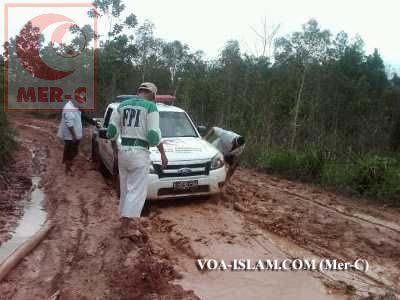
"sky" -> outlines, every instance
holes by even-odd
[[[292,1],[288,0],[248,0],[244,1],[220,0],[167,0],[125,1],[127,7],[125,14],[135,13],[140,23],[147,19],[154,23],[156,28],[156,36],[169,41],[178,40],[189,45],[192,50],[203,50],[207,58],[215,58],[228,40],[235,39],[240,42],[242,51],[254,54],[260,51],[260,44],[254,31],[262,31],[264,18],[271,29],[273,25],[281,24],[278,35],[285,35],[301,29],[301,25],[305,23],[312,18],[316,19],[322,29],[329,29],[333,34],[343,30],[351,36],[360,35],[364,41],[366,52],[371,53],[374,48],[378,48],[386,64],[392,65],[396,67],[400,66],[400,41],[399,37],[400,19],[398,15],[400,11],[400,1],[396,0],[367,1],[355,0],[337,0],[333,1],[313,0]],[[27,0],[6,1],[7,3],[28,2]],[[0,38],[0,43],[4,42],[3,31],[2,27]],[[50,0],[43,1],[31,0],[32,3],[51,2]],[[71,0],[67,2],[84,3],[88,1]],[[1,3],[0,13],[3,17],[4,8]],[[23,14],[14,19],[24,18]],[[63,3],[68,1],[53,1]]]

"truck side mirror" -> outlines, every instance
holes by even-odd
[[[206,135],[207,131],[207,127],[205,126],[198,126],[197,129],[199,133],[201,136],[202,137],[204,137]]]
[[[103,128],[101,128],[98,130],[99,136],[99,138],[106,139],[107,139],[107,129]]]

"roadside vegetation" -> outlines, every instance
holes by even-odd
[[[260,170],[279,175],[292,180],[299,180],[316,184],[326,187],[334,188],[338,191],[357,196],[363,196],[376,199],[391,204],[400,205],[400,156],[388,155],[387,156],[372,154],[353,154],[338,158],[329,156],[329,154],[322,151],[312,150],[307,150],[303,152],[297,152],[281,149],[263,153],[257,160],[255,166]]]
[[[7,163],[8,162],[12,160],[12,154],[16,149],[17,144],[14,138],[14,134],[9,124],[6,116],[4,112],[2,111],[0,113],[0,172],[3,170]],[[2,106],[0,105],[1,109],[2,109]]]
[[[244,162],[247,166],[254,167],[295,179],[336,187],[360,195],[386,200],[395,200],[400,206],[400,198],[398,186],[400,167],[398,152],[400,148],[400,78],[390,67],[385,65],[377,49],[366,54],[363,40],[358,36],[351,37],[344,32],[334,33],[320,27],[316,20],[309,20],[300,30],[284,37],[279,34],[279,26],[254,28],[255,49],[252,54],[242,52],[239,41],[229,40],[215,59],[208,59],[202,51],[197,51],[180,41],[166,41],[154,36],[155,25],[150,20],[142,20],[126,11],[122,1],[110,1],[96,0],[99,16],[109,24],[110,32],[102,35],[100,48],[95,50],[98,61],[98,114],[102,113],[108,102],[120,94],[132,94],[141,81],[152,81],[156,83],[161,94],[176,94],[178,105],[186,109],[200,125],[225,127],[244,135],[247,141]],[[90,38],[94,36],[92,29],[85,25],[84,30]]]
[[[12,158],[12,153],[15,149],[17,145],[16,144],[13,131],[10,126],[3,108],[3,96],[4,92],[3,88],[3,82],[4,70],[3,72],[4,64],[3,58],[4,57],[0,56],[0,92],[1,98],[0,96],[1,101],[0,106],[0,172],[4,169],[7,164]],[[1,180],[1,175],[0,178]]]

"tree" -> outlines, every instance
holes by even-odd
[[[381,58],[377,49],[374,49],[373,54],[366,57],[366,61],[365,63],[367,80],[368,82],[370,91],[368,92],[374,97],[381,97],[388,83],[384,64],[382,58]]]
[[[145,81],[147,71],[149,63],[152,57],[156,57],[159,53],[160,49],[162,46],[162,42],[154,37],[154,24],[147,19],[142,25],[137,28],[136,32],[136,36],[135,43],[138,51],[138,55],[136,59],[136,64],[140,67],[142,81]]]
[[[256,29],[257,28],[251,27],[252,30],[255,34],[258,42],[261,46],[260,45],[261,50],[261,54],[259,54],[258,47],[256,47],[257,56],[266,57],[267,57],[271,58],[273,53],[273,48],[275,44],[276,38],[279,30],[281,26],[280,24],[275,24],[269,25],[266,17],[263,18],[261,31]]]
[[[118,84],[125,75],[119,71],[127,64],[131,64],[138,55],[138,50],[136,46],[133,42],[133,37],[125,33],[134,29],[138,24],[136,16],[133,14],[128,15],[124,20],[121,16],[126,7],[121,0],[95,0],[93,4],[97,7],[89,12],[89,16],[96,16],[105,20],[108,28],[107,36],[103,36],[101,46],[103,48],[98,51],[99,55],[99,78],[102,89],[101,93],[104,97],[113,99],[117,96],[118,90]],[[112,86],[110,88],[105,86]]]
[[[222,88],[225,92],[222,94],[221,104],[223,105],[220,110],[221,113],[219,123],[222,125],[229,126],[233,123],[227,120],[234,113],[235,109],[235,100],[239,100],[239,94],[241,83],[241,79],[243,74],[241,73],[242,63],[241,52],[239,42],[236,40],[231,40],[226,43],[224,48],[222,49],[218,64],[221,68],[220,72],[217,72],[218,76],[223,84]]]
[[[321,31],[318,24],[315,20],[311,20],[303,26],[303,31],[293,33],[290,38],[279,38],[276,43],[277,50],[275,56],[277,60],[278,64],[284,64],[290,62],[294,63],[298,69],[299,79],[297,94],[293,112],[293,126],[290,144],[291,149],[295,149],[295,142],[297,135],[297,129],[299,126],[299,114],[301,109],[303,92],[308,68],[313,64],[317,64],[321,63],[326,59],[328,50],[331,42],[330,39],[331,33],[327,30]]]
[[[176,40],[172,42],[163,44],[162,47],[162,58],[167,68],[169,69],[170,73],[171,84],[171,88],[175,87],[176,76],[177,72],[181,71],[185,63],[188,58],[188,53],[189,47]]]

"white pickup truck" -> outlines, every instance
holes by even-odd
[[[150,158],[152,162],[148,179],[148,199],[158,199],[184,197],[199,195],[208,195],[220,193],[226,179],[226,170],[223,155],[212,145],[201,138],[200,132],[204,134],[205,128],[200,125],[197,129],[188,114],[183,110],[175,106],[157,103],[160,116],[160,127],[162,134],[164,146],[168,160],[168,167],[162,170],[161,165],[160,153],[156,147],[150,147]],[[101,168],[108,171],[118,183],[118,169],[110,141],[105,138],[108,124],[112,113],[120,103],[130,95],[117,96],[116,101],[108,105],[104,117],[94,120],[102,126],[93,127],[92,134],[92,157],[99,162]],[[120,143],[119,137],[116,144]]]

